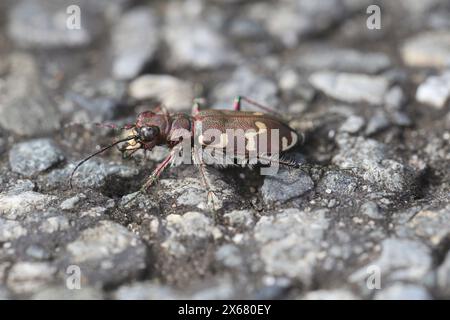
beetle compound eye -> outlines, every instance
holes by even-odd
[[[150,141],[154,139],[158,134],[159,133],[159,129],[157,127],[151,126],[147,126],[145,127],[141,127],[139,131],[139,134],[140,138],[144,141]]]

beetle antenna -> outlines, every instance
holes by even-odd
[[[75,173],[80,166],[89,160],[97,155],[102,153],[107,150],[123,142],[125,142],[135,138],[138,137],[134,135],[117,141],[111,144],[92,154],[85,158],[76,165],[70,176],[69,181],[70,188],[73,188],[72,184],[72,180]]]

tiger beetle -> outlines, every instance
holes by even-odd
[[[225,166],[239,164],[243,166],[250,166],[257,163],[281,165],[299,168],[300,164],[294,161],[283,160],[279,156],[299,144],[303,143],[304,135],[298,133],[281,120],[278,114],[272,110],[248,98],[239,96],[234,99],[233,110],[218,110],[214,109],[202,110],[200,100],[196,99],[193,105],[191,115],[184,113],[169,113],[165,107],[160,106],[151,111],[146,111],[139,114],[136,123],[119,128],[131,132],[128,136],[109,145],[89,156],[77,164],[71,174],[69,181],[71,188],[73,175],[79,167],[88,160],[112,147],[124,143],[119,149],[124,157],[128,157],[139,150],[150,151],[156,146],[167,146],[170,152],[151,174],[138,193],[147,191],[169,164],[179,162],[181,151],[185,157],[189,152],[188,161],[192,159],[197,166],[203,183],[208,193],[208,203],[214,202],[215,195],[207,179],[206,166],[211,165]],[[241,111],[241,105],[243,100],[265,112]]]

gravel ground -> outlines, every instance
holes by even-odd
[[[425,299],[450,298],[450,6],[447,0],[368,1],[364,0],[201,1],[63,0],[9,0],[0,2],[0,299],[174,299],[178,298],[199,299]],[[304,133],[307,141],[288,155],[314,165],[312,170],[282,169],[274,176],[261,176],[258,171],[244,168],[210,169],[222,207],[215,212],[208,210],[205,193],[195,167],[188,165],[170,168],[150,192],[129,201],[167,151],[158,148],[146,159],[140,155],[125,161],[115,149],[84,164],[75,176],[73,190],[68,187],[68,177],[75,164],[87,155],[111,142],[116,134],[113,130],[92,125],[95,121],[122,124],[132,121],[139,112],[162,101],[170,110],[189,112],[193,97],[204,97],[211,108],[229,108],[235,95],[244,95],[280,111],[292,127]],[[81,30],[66,28],[66,7],[76,3],[81,9]],[[381,6],[381,30],[366,27],[367,7],[375,2]]]

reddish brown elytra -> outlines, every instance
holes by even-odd
[[[120,143],[124,143],[119,149],[126,158],[140,149],[150,151],[157,145],[167,146],[170,150],[169,154],[156,168],[142,187],[140,192],[147,190],[160,175],[168,165],[175,161],[181,150],[190,152],[189,157],[198,166],[202,180],[208,192],[208,200],[214,199],[214,194],[206,176],[205,166],[209,164],[224,166],[234,164],[238,160],[241,165],[252,164],[258,162],[272,165],[274,163],[298,168],[299,164],[279,159],[279,155],[291,149],[298,144],[303,142],[303,135],[299,135],[284,122],[277,117],[269,114],[273,111],[245,97],[237,97],[234,102],[233,110],[199,110],[200,104],[196,100],[191,115],[180,113],[171,114],[162,106],[152,111],[146,111],[139,114],[136,123],[125,128],[131,130],[131,135],[112,144],[91,155],[79,163],[71,173],[70,182],[78,167],[96,155]],[[243,100],[261,109],[267,113],[258,112],[241,111],[241,104]],[[208,157],[204,157],[202,152],[207,149],[226,156],[224,157],[212,157],[210,152]],[[217,159],[226,160],[222,163]],[[250,160],[252,154],[255,159]]]

